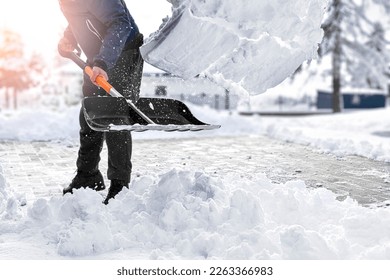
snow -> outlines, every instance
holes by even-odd
[[[234,90],[252,94],[259,94],[277,85],[290,75],[306,60],[316,58],[318,46],[322,39],[323,32],[320,28],[327,0],[272,1],[242,0],[238,6],[235,0],[202,1],[197,0],[172,1],[173,9],[172,17],[163,24],[158,32],[152,34],[141,49],[145,61],[170,73],[186,78],[191,78],[201,73],[221,85]]]
[[[37,108],[33,110],[27,109],[16,111],[4,111],[0,116],[0,139],[28,141],[37,140],[45,141],[57,139],[73,139],[78,136],[79,123],[78,125],[79,106],[61,108],[61,113],[43,108]]]
[[[71,195],[41,198],[27,204],[23,195],[13,194],[0,170],[0,223],[1,243],[0,258],[19,258],[22,251],[24,258],[75,259],[133,258],[150,259],[388,259],[390,255],[390,209],[382,207],[363,207],[350,198],[339,202],[336,194],[324,188],[309,189],[303,181],[289,181],[284,184],[272,183],[264,174],[253,174],[243,177],[232,175],[224,177],[187,166],[181,169],[175,168],[161,174],[148,174],[134,179],[129,190],[124,190],[108,207],[101,203],[102,197],[99,193],[89,190],[80,190]],[[277,138],[308,145],[319,151],[340,155],[357,154],[388,162],[389,148],[388,139],[384,136],[389,130],[388,109],[354,112],[332,115],[292,118],[258,117],[243,117],[236,113],[218,112],[202,107],[192,107],[193,113],[201,119],[223,124],[224,129],[202,133],[133,133],[135,139],[170,137],[209,137],[217,135],[229,136],[264,134]],[[77,141],[77,123],[78,108],[70,108],[62,113],[23,112],[0,117],[1,139],[13,139],[19,141]],[[7,250],[8,246],[13,247],[12,251]]]
[[[278,117],[242,116],[237,112],[216,111],[207,107],[195,106],[188,103],[191,112],[199,119],[207,123],[221,125],[220,129],[208,131],[192,132],[175,132],[171,133],[153,132],[147,132],[133,133],[134,139],[190,138],[197,137],[207,137],[258,134],[266,135],[273,138],[305,145],[312,147],[320,152],[331,153],[338,156],[357,155],[380,161],[390,162],[390,146],[388,142],[390,135],[390,118],[389,109],[377,109],[362,111],[348,111],[342,114],[334,115],[322,115],[306,117],[282,118]],[[60,113],[44,109],[13,111],[6,112],[0,116],[0,139],[7,140],[30,141],[54,141],[59,139],[63,141],[77,142],[78,132],[78,122],[79,106],[62,108]]]
[[[273,182],[263,174],[249,174],[240,177],[234,173],[224,176],[188,166],[174,168],[159,174],[146,174],[134,178],[129,189],[122,192],[106,206],[102,204],[102,195],[92,190],[76,190],[73,195],[55,195],[28,201],[23,194],[16,193],[8,183],[1,166],[3,154],[0,159],[0,259],[282,259],[390,259],[390,209],[386,207],[363,207],[349,197],[341,201],[336,194],[324,188],[309,189],[304,181]],[[190,28],[201,27],[217,40],[227,42],[219,48],[215,40],[213,51],[208,48],[213,44],[200,40],[199,46],[208,46],[205,60],[194,60],[189,51],[181,53],[185,48],[173,37],[175,44],[169,42],[168,47],[183,56],[183,63],[193,62],[193,69],[229,87],[242,87],[253,93],[259,93],[281,82],[303,61],[312,57],[321,38],[320,25],[325,1],[293,0],[264,1],[246,0],[237,7],[237,1],[178,1],[172,1],[177,9],[183,3],[183,20]],[[222,128],[214,131],[158,133],[146,132],[133,134],[135,140],[146,139],[229,136],[262,134],[286,141],[307,145],[317,152],[331,153],[338,156],[359,155],[381,161],[389,161],[390,114],[387,109],[344,113],[336,115],[288,118],[240,116],[237,112],[215,111],[206,107],[191,106],[191,110],[200,120],[214,124],[221,124]],[[56,141],[75,144],[78,140],[78,107],[62,108],[60,113],[37,107],[33,110],[2,111],[0,115],[0,141]],[[188,30],[179,36],[191,35]]]
[[[376,109],[367,111],[351,111],[336,115],[323,115],[310,117],[292,118],[263,118],[261,122],[262,130],[264,134],[274,138],[310,146],[322,152],[334,154],[338,156],[353,155],[357,155],[380,161],[390,162],[390,146],[388,142],[390,135],[390,122],[389,109]]]

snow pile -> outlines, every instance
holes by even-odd
[[[198,171],[172,170],[159,176],[146,176],[135,179],[129,189],[120,193],[118,197],[107,206],[101,204],[102,196],[93,190],[77,190],[74,195],[63,196],[48,200],[40,199],[27,209],[27,213],[16,226],[0,221],[0,233],[18,235],[20,247],[26,242],[33,241],[47,257],[53,251],[59,253],[54,258],[70,257],[99,258],[117,257],[156,259],[388,259],[390,255],[390,208],[367,209],[348,199],[339,202],[335,194],[325,189],[309,190],[302,181],[292,181],[285,184],[274,184],[262,175],[256,175],[250,180],[233,176],[223,179]]]
[[[8,184],[4,175],[2,167],[0,163],[0,219],[9,220],[15,219],[15,218],[19,217],[20,213],[19,214],[21,205],[26,205],[26,199],[25,195],[17,194],[12,191],[13,190],[8,189]]]
[[[63,140],[78,141],[79,134],[79,106],[61,108],[61,112],[51,111],[43,108],[34,110],[9,111],[5,114],[0,114],[0,139],[28,141],[40,141]],[[239,116],[236,112],[216,111],[206,106],[197,106],[187,103],[191,111],[198,119],[207,123],[223,125],[220,129],[208,131],[192,132],[155,132],[149,131],[141,133],[137,132],[132,134],[135,139],[177,138],[204,137],[227,135],[236,135],[249,134],[259,132],[258,117],[251,118]]]
[[[251,94],[260,94],[269,88],[274,87],[295,71],[304,61],[316,57],[318,45],[322,39],[323,32],[320,28],[327,0],[303,0],[291,1],[285,0],[271,1],[243,0],[238,3],[236,0],[217,0],[213,1],[191,0],[169,0],[173,5],[173,16],[165,22],[158,31],[151,35],[141,49],[144,59],[149,63],[166,71],[185,78],[193,77],[199,74],[204,74],[218,83],[228,88],[244,89]]]
[[[2,214],[5,208],[5,202],[7,198],[6,187],[7,183],[5,178],[3,174],[3,170],[1,164],[0,166],[0,215]]]
[[[338,156],[351,155],[357,155],[376,160],[390,162],[390,145],[389,141],[390,133],[390,118],[389,109],[376,109],[374,110],[369,110],[345,112],[341,114],[304,117],[285,118],[269,117],[263,117],[259,125],[262,133],[268,136],[286,141],[307,145],[326,153],[331,153]]]
[[[255,134],[259,134],[261,131],[261,125],[259,127],[260,117],[256,116],[250,117],[244,116],[240,116],[238,112],[218,111],[207,106],[199,106],[188,103],[186,103],[194,116],[203,122],[216,125],[221,125],[220,129],[198,131],[194,132],[163,132],[155,131],[157,132],[150,131],[142,133],[132,133],[133,139],[137,140],[140,139],[155,139],[178,138],[192,138],[226,136],[235,136]]]
[[[24,109],[16,111],[7,111],[1,114],[0,115],[0,139],[30,141],[45,141],[59,139],[73,139],[78,137],[79,127],[78,121],[80,108],[78,106],[61,108],[61,112],[50,111],[46,108],[37,108],[33,110],[28,110]]]

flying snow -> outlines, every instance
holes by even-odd
[[[202,74],[226,88],[255,95],[277,85],[290,75],[306,60],[316,58],[318,46],[322,39],[323,33],[321,26],[322,19],[325,11],[326,0],[303,0],[291,1],[285,0],[271,1],[243,0],[239,2],[232,0],[217,0],[213,1],[191,0],[171,0],[173,7],[172,17],[165,21],[158,32],[153,33],[147,40],[141,51],[145,60],[156,67],[176,75],[187,78]]]

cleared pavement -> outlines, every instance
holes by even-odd
[[[173,168],[182,168],[194,170],[202,170],[220,177],[230,174],[249,178],[257,173],[265,173],[269,179],[275,182],[284,182],[297,179],[304,180],[309,188],[325,187],[339,194],[339,200],[349,196],[365,205],[375,204],[386,205],[390,197],[390,163],[379,162],[356,156],[338,157],[331,155],[318,153],[307,147],[295,144],[283,142],[259,136],[236,136],[228,137],[176,139],[135,140],[133,147],[133,177],[167,172]],[[59,141],[43,142],[32,142],[0,141],[0,162],[9,187],[18,193],[26,194],[27,201],[38,198],[61,195],[63,187],[67,185],[75,174],[75,162],[78,148],[77,144]],[[107,164],[107,152],[105,147],[102,152],[101,171],[105,175]]]

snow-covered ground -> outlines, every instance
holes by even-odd
[[[390,118],[389,109],[378,109],[358,111],[348,111],[341,114],[331,115],[320,115],[301,117],[277,117],[243,116],[236,112],[216,111],[205,106],[201,107],[187,104],[195,116],[204,122],[223,125],[219,130],[195,132],[179,132],[169,133],[153,132],[137,133],[133,134],[135,139],[181,138],[198,137],[205,137],[254,134],[262,134],[273,138],[310,146],[321,152],[330,153],[340,156],[351,155],[357,155],[380,161],[390,162]],[[62,109],[60,113],[43,109],[31,111],[27,110],[4,112],[0,117],[0,139],[6,140],[37,141],[59,140],[77,142],[78,132],[78,118],[79,106]]]
[[[71,195],[40,198],[29,203],[23,195],[13,190],[0,167],[0,258],[5,259],[132,259],[369,259],[390,259],[390,209],[385,207],[364,207],[351,199],[337,200],[337,195],[324,188],[308,189],[304,181],[289,181],[285,183],[273,183],[263,174],[249,174],[245,176],[211,174],[188,165],[180,169],[172,169],[160,174],[148,174],[134,178],[129,190],[125,190],[107,206],[101,203],[102,195],[90,190],[80,190]],[[237,88],[248,82],[249,88],[259,82],[259,93],[278,83],[291,73],[303,60],[311,57],[320,38],[319,25],[323,11],[322,6],[326,1],[318,0],[284,1],[266,1],[257,9],[259,1],[246,0],[240,9],[219,9],[202,1],[172,1],[175,5],[186,2],[196,3],[194,13],[199,17],[206,13],[208,22],[215,28],[208,28],[211,38],[223,39],[222,33],[230,35],[231,40],[225,41],[223,45],[215,44],[208,54],[226,52],[219,64],[214,62],[205,73],[224,73],[224,77],[213,77],[225,85]],[[202,121],[223,125],[220,130],[194,133],[134,133],[134,139],[229,136],[263,134],[276,138],[308,145],[321,152],[333,153],[339,156],[356,154],[384,161],[389,161],[389,114],[387,109],[322,116],[289,119],[252,117],[244,117],[235,113],[217,112],[207,108],[191,106],[193,113]],[[2,111],[0,117],[0,139],[15,141],[59,141],[76,143],[78,132],[78,107],[62,109],[61,113],[42,110],[10,112]],[[259,58],[267,58],[265,72],[273,72],[270,76],[258,76],[253,67],[263,61]],[[212,1],[221,8],[236,5],[236,1]],[[196,64],[205,61],[192,59],[191,67],[199,69]],[[257,21],[259,9],[266,26]],[[0,150],[0,166],[4,155]],[[215,16],[216,11],[226,12]],[[279,58],[282,50],[285,59]]]
[[[130,190],[122,192],[118,198],[107,206],[101,204],[102,196],[91,190],[81,190],[72,195],[42,198],[24,206],[26,202],[22,194],[17,194],[9,186],[0,169],[0,258],[55,259],[63,258],[112,259],[133,258],[150,259],[369,259],[388,259],[390,255],[390,209],[381,207],[366,208],[351,199],[337,200],[337,195],[326,189],[309,190],[303,181],[290,181],[284,184],[273,183],[263,174],[248,174],[248,177],[220,176],[187,166],[182,169],[173,169],[162,174],[150,174],[133,179]],[[292,118],[260,117],[245,117],[224,112],[217,112],[204,108],[192,107],[194,112],[200,119],[224,125],[221,130],[202,133],[134,133],[135,139],[166,137],[209,137],[215,135],[235,136],[239,135],[262,134],[311,146],[317,150],[338,155],[359,154],[381,160],[388,160],[389,140],[388,109],[345,113],[337,115]],[[72,108],[61,113],[23,112],[0,117],[0,138],[28,141],[35,140],[77,141],[77,108]]]
[[[335,154],[339,156],[348,155],[357,155],[380,161],[390,162],[390,113],[389,109],[376,109],[364,111],[351,111],[335,115],[322,115],[307,117],[285,118],[265,117],[261,119],[261,126],[262,133],[271,137],[300,144],[308,145],[322,152]]]

